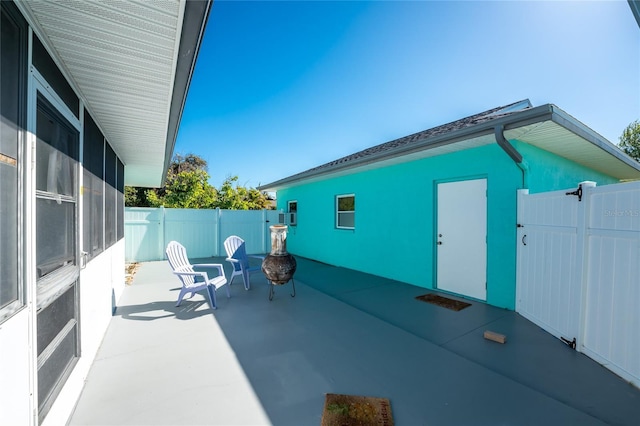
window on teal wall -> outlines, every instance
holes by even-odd
[[[351,194],[347,195],[342,195],[336,196],[336,227],[342,229],[355,229],[355,195]]]

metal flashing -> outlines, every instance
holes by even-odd
[[[628,3],[637,22],[639,27],[640,27],[640,1],[634,0],[628,0]]]

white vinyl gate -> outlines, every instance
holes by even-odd
[[[516,311],[552,334],[589,356],[640,388],[640,182],[627,183],[597,187],[591,182],[582,182],[579,193],[574,189],[529,195],[527,190],[520,190],[518,196],[518,218]]]

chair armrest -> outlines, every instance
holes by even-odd
[[[209,281],[208,274],[205,272],[183,271],[177,270],[172,272],[175,273],[173,274],[180,276],[180,275],[185,276],[192,276],[196,277],[197,276],[202,277],[205,281]]]
[[[227,258],[224,260],[234,263],[240,263],[240,260],[232,258]]]
[[[194,266],[192,267],[209,268],[214,268],[218,270],[219,275],[224,276],[225,276],[223,266],[222,264],[196,264],[191,266]]]
[[[257,255],[248,255],[248,257],[264,260],[265,258],[265,256]]]

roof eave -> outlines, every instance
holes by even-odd
[[[342,171],[353,169],[386,160],[407,155],[427,149],[431,149],[455,143],[461,141],[494,133],[494,128],[499,125],[503,126],[505,130],[549,120],[553,117],[553,105],[548,104],[525,110],[508,116],[502,117],[444,134],[419,140],[409,145],[389,151],[371,155],[342,164],[337,164],[315,171],[304,172],[258,187],[261,191],[271,191],[281,189],[295,183],[311,179],[316,179]]]
[[[188,92],[206,26],[213,1],[187,1],[185,6],[181,37],[180,41],[169,115],[163,173],[161,177],[161,186],[164,184],[175,147],[179,127],[186,102]]]
[[[517,113],[434,137],[426,138],[401,148],[386,152],[369,155],[360,159],[351,160],[347,163],[332,165],[325,168],[300,173],[259,187],[260,190],[278,190],[304,181],[321,179],[338,172],[343,172],[386,160],[404,156],[424,150],[431,149],[493,133],[496,126],[501,126],[506,130],[513,129],[547,121],[551,121],[568,130],[588,142],[596,146],[626,165],[640,172],[640,163],[628,156],[613,144],[591,129],[553,104],[548,104],[525,110]]]

